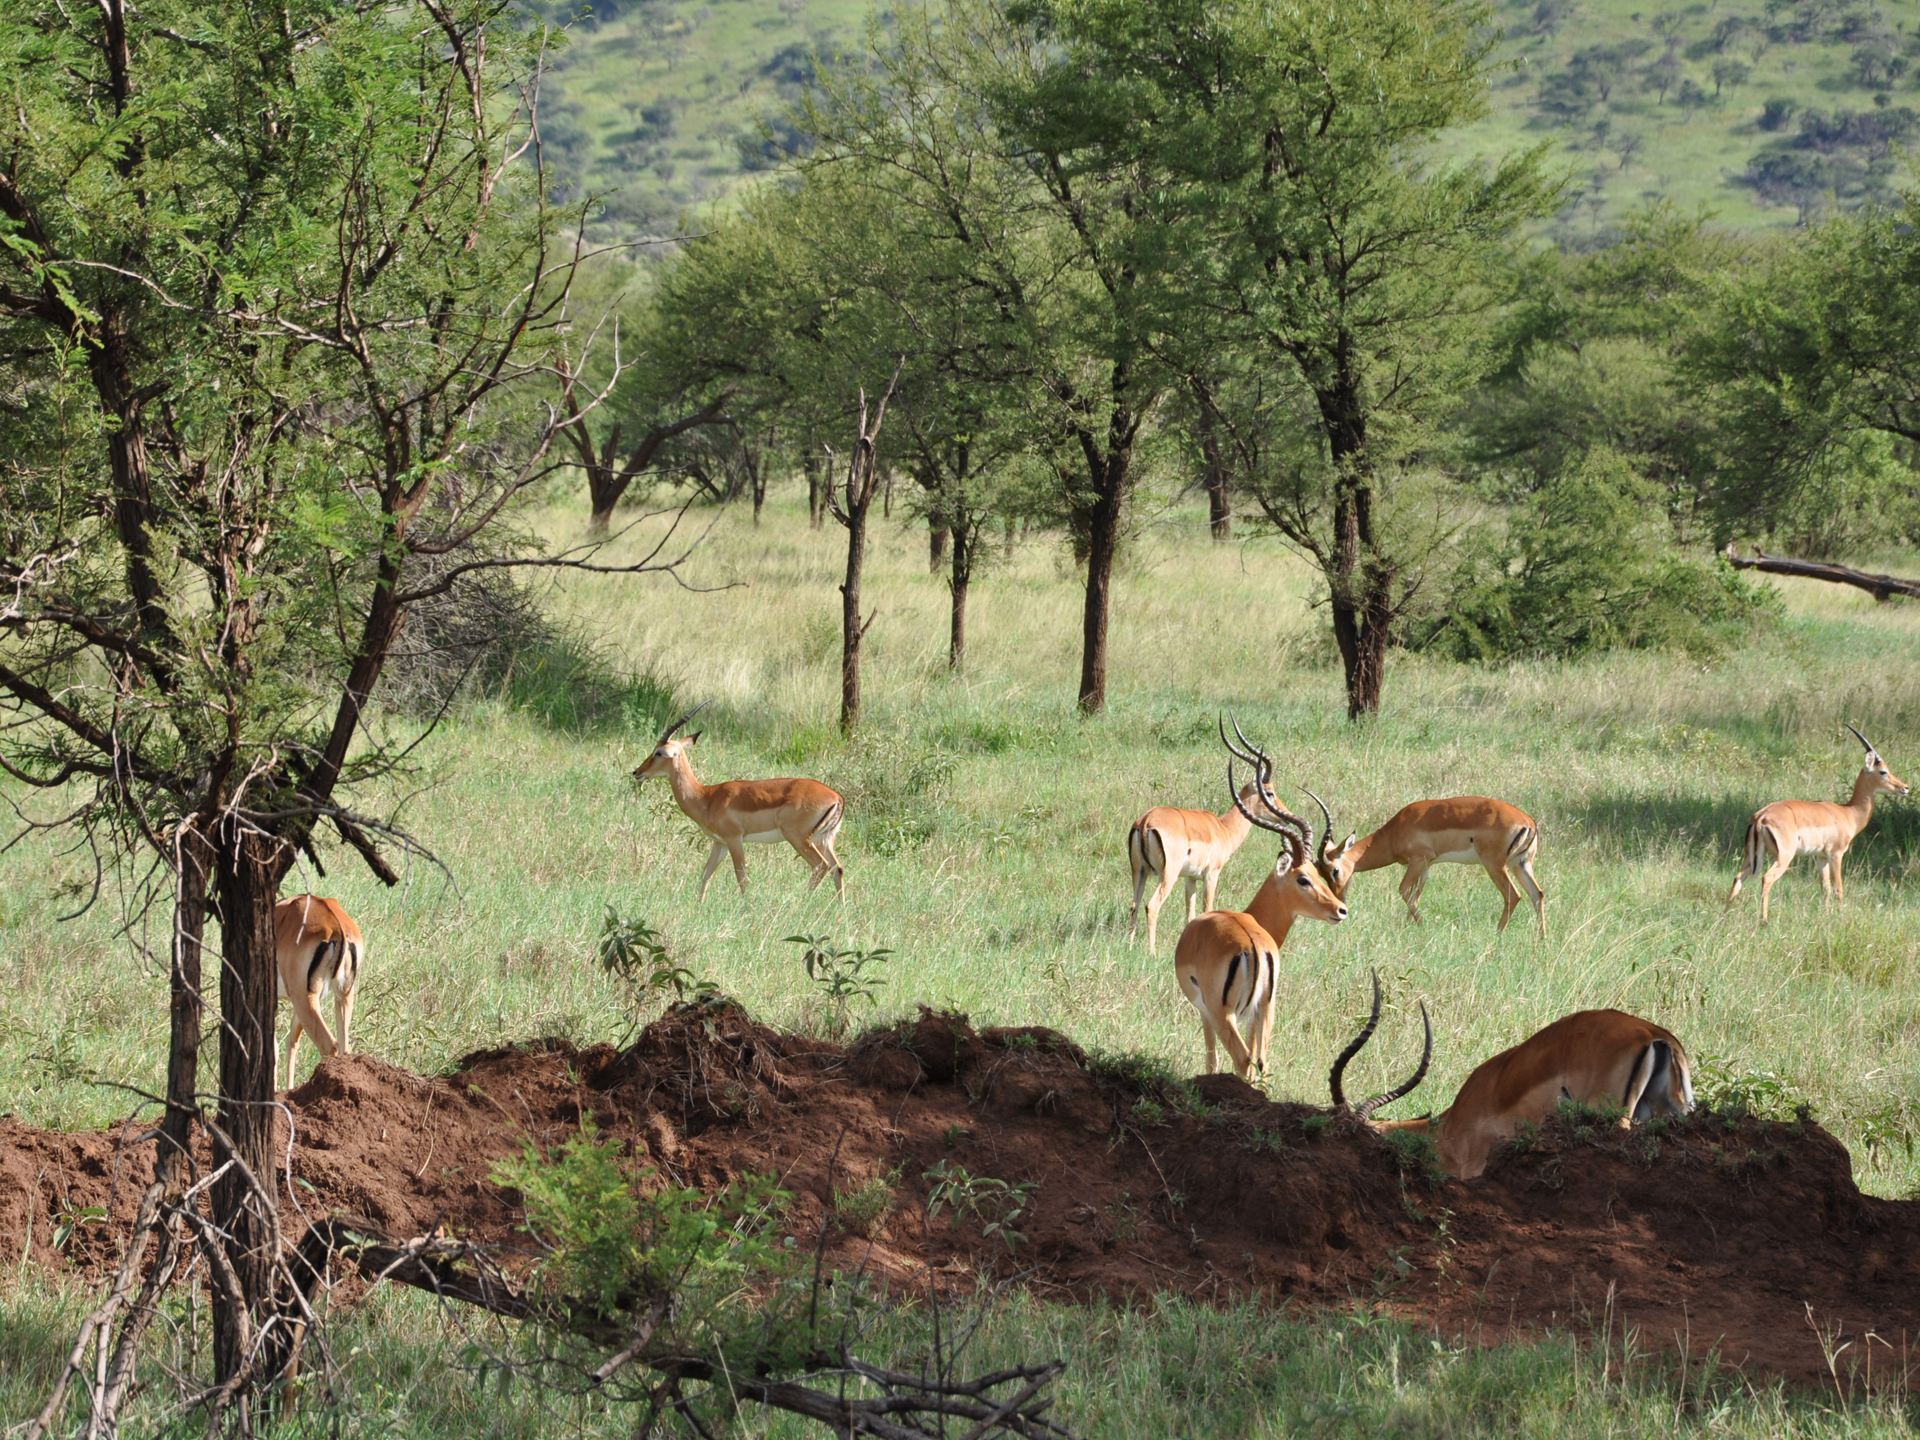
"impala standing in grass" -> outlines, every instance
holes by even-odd
[[[1150,954],[1157,950],[1157,917],[1177,882],[1185,880],[1186,922],[1194,919],[1196,884],[1204,885],[1204,910],[1213,911],[1221,872],[1253,829],[1246,807],[1258,799],[1259,781],[1249,781],[1224,813],[1159,806],[1149,809],[1129,830],[1127,845],[1133,888],[1133,906],[1129,932],[1130,943],[1137,935],[1140,906],[1150,877],[1155,882],[1146,902]]]
[[[292,1005],[293,1020],[284,1042],[281,1067],[291,1087],[294,1050],[304,1031],[324,1057],[349,1053],[349,1030],[364,944],[360,929],[337,900],[307,894],[281,899],[274,908],[278,993]],[[330,991],[334,996],[338,1041],[319,1015],[317,1004]]]
[[[1412,802],[1365,838],[1350,833],[1342,844],[1334,845],[1331,815],[1320,798],[1307,791],[1321,810],[1325,823],[1316,864],[1336,894],[1343,898],[1356,874],[1397,864],[1406,867],[1399,888],[1411,921],[1420,921],[1418,904],[1430,867],[1437,863],[1480,863],[1501,892],[1504,904],[1497,928],[1503,932],[1521,896],[1508,872],[1519,877],[1535,910],[1539,934],[1545,936],[1544,892],[1533,874],[1540,832],[1531,817],[1511,804],[1487,797],[1465,796]]]
[[[831,873],[839,896],[844,899],[844,872],[833,847],[845,813],[842,797],[824,784],[805,778],[738,780],[704,786],[694,775],[687,755],[703,732],[677,738],[677,733],[709,702],[704,702],[663,730],[652,751],[632,775],[637,780],[664,775],[681,810],[713,840],[698,892],[702,900],[723,856],[730,856],[740,891],[746,893],[745,844],[787,841],[810,869],[809,890]]]
[[[1871,819],[1875,796],[1883,792],[1902,797],[1910,792],[1908,784],[1891,773],[1873,743],[1848,723],[1847,727],[1865,748],[1865,757],[1848,802],[1778,801],[1755,813],[1746,832],[1742,865],[1735,878],[1727,903],[1737,900],[1747,877],[1758,873],[1769,855],[1773,859],[1761,881],[1761,920],[1767,922],[1771,890],[1799,853],[1816,852],[1822,855],[1820,876],[1826,904],[1837,898],[1844,900],[1843,861],[1849,847]]]
[[[1381,1130],[1438,1131],[1438,1159],[1449,1175],[1469,1180],[1482,1174],[1494,1149],[1525,1125],[1542,1123],[1563,1100],[1620,1107],[1622,1127],[1659,1116],[1684,1114],[1694,1106],[1689,1061],[1679,1041],[1665,1028],[1616,1009],[1581,1011],[1555,1021],[1522,1042],[1485,1061],[1471,1073],[1446,1111],[1437,1117],[1367,1122]],[[1341,1081],[1345,1067],[1377,1029],[1381,991],[1375,974],[1371,1017],[1358,1036],[1337,1058],[1329,1078],[1334,1106],[1345,1107]],[[1430,1027],[1420,1070],[1405,1086],[1351,1108],[1363,1120],[1376,1108],[1409,1092],[1425,1072],[1431,1041]]]
[[[1201,1013],[1209,1074],[1216,1068],[1216,1041],[1226,1047],[1237,1075],[1246,1080],[1254,1070],[1264,1073],[1273,1026],[1278,954],[1295,920],[1303,916],[1336,924],[1347,918],[1347,909],[1310,862],[1310,830],[1304,821],[1279,806],[1266,785],[1272,762],[1255,746],[1239,752],[1228,742],[1230,752],[1254,765],[1258,813],[1243,803],[1234,758],[1228,764],[1228,794],[1248,824],[1280,835],[1286,844],[1245,912],[1207,911],[1187,924],[1178,940],[1174,961],[1177,988]]]

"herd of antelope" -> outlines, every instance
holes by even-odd
[[[1233,739],[1221,723],[1229,806],[1223,813],[1155,806],[1126,835],[1134,901],[1128,939],[1135,939],[1144,897],[1149,952],[1157,949],[1157,917],[1176,884],[1185,881],[1186,921],[1173,951],[1176,986],[1201,1017],[1209,1073],[1223,1047],[1238,1077],[1263,1077],[1275,1018],[1279,954],[1297,918],[1340,924],[1348,915],[1346,896],[1357,874],[1396,865],[1404,871],[1398,890],[1414,923],[1428,871],[1436,863],[1479,863],[1502,894],[1501,931],[1525,894],[1546,937],[1546,896],[1534,873],[1541,833],[1531,816],[1503,800],[1471,796],[1415,801],[1365,837],[1352,832],[1336,844],[1330,808],[1308,789],[1325,825],[1316,847],[1309,824],[1283,806],[1272,788],[1273,761],[1235,722]],[[1565,1016],[1475,1068],[1442,1114],[1409,1120],[1373,1120],[1374,1112],[1409,1093],[1425,1078],[1432,1055],[1432,1023],[1420,1004],[1425,1039],[1419,1065],[1407,1082],[1350,1106],[1340,1084],[1346,1067],[1377,1030],[1382,998],[1375,974],[1370,1019],[1334,1062],[1329,1078],[1332,1103],[1378,1129],[1437,1130],[1439,1162],[1455,1178],[1475,1178],[1498,1143],[1547,1117],[1562,1101],[1618,1106],[1622,1123],[1685,1112],[1694,1104],[1689,1062],[1680,1041],[1663,1027],[1615,1009],[1587,1010]],[[632,777],[666,778],[676,804],[713,842],[698,887],[702,899],[723,857],[729,857],[742,894],[747,886],[744,845],[785,840],[808,867],[810,890],[830,874],[842,899],[846,875],[834,848],[846,809],[841,795],[816,780],[791,778],[701,784],[688,758],[702,733],[680,734],[705,704],[667,725]],[[346,1052],[355,989],[365,949],[359,928],[335,900],[302,894],[276,906],[278,981],[295,1014],[281,1060],[291,1082],[293,1049],[304,1032],[325,1056]],[[1848,803],[1780,800],[1753,815],[1728,904],[1763,866],[1761,918],[1766,921],[1771,891],[1797,855],[1817,852],[1826,899],[1844,899],[1841,862],[1867,824],[1877,795],[1909,793],[1867,738],[1849,725],[1866,754]],[[1213,908],[1223,868],[1256,828],[1281,837],[1282,849],[1243,911]],[[328,992],[334,996],[337,1041],[317,1011]],[[1195,915],[1195,885],[1204,887],[1205,910]]]

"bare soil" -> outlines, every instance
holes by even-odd
[[[825,1240],[827,1264],[919,1293],[928,1284],[963,1293],[985,1269],[1057,1299],[1256,1296],[1337,1307],[1365,1304],[1487,1343],[1542,1329],[1636,1331],[1642,1348],[1717,1354],[1751,1375],[1830,1385],[1829,1357],[1839,1346],[1841,1377],[1873,1356],[1873,1382],[1912,1383],[1911,1338],[1920,1338],[1920,1203],[1862,1196],[1843,1147],[1819,1127],[1704,1114],[1655,1130],[1551,1122],[1525,1146],[1510,1147],[1472,1184],[1435,1179],[1422,1152],[1314,1107],[1273,1102],[1227,1075],[1178,1086],[1089,1061],[1068,1039],[1046,1029],[973,1029],[963,1017],[928,1014],[844,1046],[771,1031],[726,1003],[676,1008],[624,1050],[545,1041],[468,1055],[450,1075],[423,1078],[363,1055],[329,1061],[288,1097],[294,1129],[284,1201],[309,1215],[366,1215],[403,1238],[439,1227],[511,1250],[524,1246],[516,1195],[490,1180],[493,1164],[529,1141],[545,1147],[575,1134],[585,1116],[670,1180],[709,1189],[746,1173],[776,1172],[793,1197],[787,1225],[806,1246]],[[0,1254],[96,1277],[110,1265],[152,1161],[134,1126],[95,1132],[43,1131],[0,1117]],[[945,1161],[980,1176],[1034,1184],[1015,1247],[944,1211],[929,1221],[927,1172]],[[833,1199],[890,1176],[893,1208],[855,1234]]]

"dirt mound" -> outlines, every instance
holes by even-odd
[[[710,1187],[747,1173],[775,1172],[794,1197],[788,1225],[810,1247],[825,1233],[828,1263],[903,1285],[964,1289],[987,1267],[1058,1297],[1257,1294],[1338,1305],[1360,1300],[1486,1340],[1537,1328],[1637,1327],[1643,1346],[1707,1352],[1753,1371],[1824,1383],[1829,1349],[1852,1342],[1841,1363],[1874,1347],[1876,1379],[1901,1373],[1908,1333],[1920,1333],[1920,1203],[1873,1200],[1855,1189],[1846,1151],[1819,1128],[1704,1115],[1653,1130],[1550,1124],[1468,1186],[1435,1178],[1429,1151],[1310,1107],[1274,1103],[1230,1076],[1177,1085],[1125,1064],[1093,1062],[1062,1035],[1039,1028],[975,1030],[963,1017],[927,1013],[843,1047],[770,1031],[725,1001],[677,1007],[624,1050],[544,1041],[469,1055],[450,1076],[422,1078],[362,1055],[328,1062],[288,1098],[294,1129],[288,1204],[310,1215],[347,1210],[408,1236],[439,1226],[510,1249],[519,1240],[513,1195],[490,1180],[501,1157],[568,1138],[587,1117],[675,1182]],[[151,1169],[136,1129],[64,1135],[0,1120],[0,1252],[99,1272]]]

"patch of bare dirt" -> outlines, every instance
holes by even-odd
[[[363,1055],[328,1062],[288,1097],[294,1128],[284,1198],[307,1214],[366,1214],[402,1237],[438,1227],[510,1248],[518,1242],[516,1197],[490,1180],[494,1163],[529,1142],[545,1147],[575,1134],[585,1117],[675,1182],[710,1188],[747,1173],[776,1172],[793,1197],[789,1227],[809,1247],[825,1232],[828,1264],[899,1284],[964,1290],[983,1267],[1059,1298],[1260,1295],[1336,1306],[1363,1300],[1454,1333],[1492,1340],[1539,1328],[1637,1327],[1643,1347],[1708,1351],[1755,1374],[1825,1384],[1829,1348],[1851,1342],[1850,1358],[1874,1346],[1876,1379],[1901,1373],[1909,1336],[1920,1336],[1920,1204],[1863,1197],[1844,1149],[1820,1128],[1702,1115],[1658,1131],[1572,1133],[1556,1122],[1469,1184],[1433,1181],[1418,1158],[1348,1119],[1266,1098],[1231,1077],[1205,1077],[1188,1091],[1094,1065],[1064,1036],[1035,1028],[974,1030],[963,1017],[927,1014],[844,1047],[772,1031],[727,1003],[677,1007],[624,1051],[547,1041],[469,1055],[447,1076],[423,1078]],[[43,1132],[0,1117],[0,1253],[100,1274],[152,1168],[136,1130]],[[1015,1248],[946,1212],[928,1219],[929,1172],[940,1165],[1032,1187]],[[892,1188],[893,1208],[853,1234],[833,1200],[878,1178]]]

